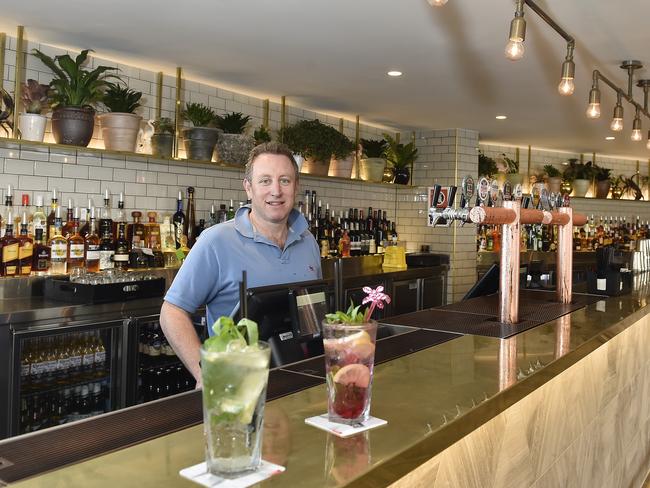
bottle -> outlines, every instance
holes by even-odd
[[[194,195],[194,187],[188,187],[187,190],[188,200],[186,225],[185,230],[185,234],[187,237],[187,247],[192,248],[196,240],[197,235],[196,230],[195,210]]]
[[[60,207],[57,207],[53,235],[49,241],[49,245],[51,252],[51,261],[50,270],[51,274],[66,274],[67,249],[67,241],[62,234],[62,224],[60,214]]]
[[[82,350],[77,339],[78,334],[69,334],[66,348],[69,360],[69,367],[70,379],[74,381],[81,379],[82,363]]]
[[[234,218],[235,216],[235,212],[232,199],[230,199],[230,204],[226,214],[226,220],[230,220]]]
[[[225,204],[220,204],[219,211],[218,209],[217,216],[217,223],[222,223],[227,221],[228,219],[228,212]]]
[[[346,229],[340,239],[339,244],[339,255],[342,257],[350,257],[351,255],[350,249],[351,245],[350,238],[348,234],[348,230]]]
[[[93,213],[94,207],[92,199],[88,199],[87,206],[84,213],[82,212],[80,223],[80,230],[79,232],[81,236],[85,238],[88,234],[90,230],[90,220]]]
[[[81,337],[80,341],[82,345],[82,377],[87,380],[94,378],[95,374],[95,353],[93,347],[91,343],[90,332],[84,332]]]
[[[151,211],[147,213],[148,222],[145,226],[145,247],[151,249],[155,251],[161,251],[161,234],[160,227],[156,221],[157,216],[156,212]]]
[[[47,232],[47,217],[44,212],[43,205],[43,195],[36,195],[36,209],[32,215],[31,226],[34,237],[37,229],[41,229],[45,231],[45,235]]]
[[[106,189],[104,195],[104,205],[102,208],[99,227],[99,234],[103,237],[107,231],[112,234],[112,225],[113,227],[112,219],[112,215],[110,205],[110,201],[108,189]]]
[[[54,236],[55,226],[55,220],[58,207],[59,209],[57,194],[57,190],[53,188],[52,193],[50,211],[48,215],[46,220],[47,228],[46,238],[47,242]]]
[[[95,211],[94,207],[91,207],[90,212],[90,223],[88,232],[84,239],[85,257],[85,264],[87,272],[98,272],[100,268],[100,239],[97,233],[97,226],[95,216]]]
[[[206,223],[204,219],[199,219],[199,223],[196,228],[196,237],[198,238],[205,229],[206,227]]]
[[[185,235],[186,218],[183,209],[182,197],[182,193],[183,192],[179,191],[177,201],[177,210],[173,215],[172,220],[174,227],[174,237],[176,249],[180,248],[181,244],[181,239],[183,235]]]
[[[212,226],[217,224],[217,212],[216,212],[214,203],[212,203],[211,206],[210,210],[209,217],[206,223],[206,228],[208,228]]]
[[[67,264],[68,272],[71,272],[75,268],[85,268],[85,243],[84,239],[79,232],[79,209],[75,207],[72,219],[73,220],[71,233],[67,239]]]
[[[94,376],[97,378],[103,378],[106,374],[106,350],[99,331],[95,331],[94,334],[93,348],[94,354]]]
[[[110,228],[105,227],[102,236],[100,243],[99,252],[99,270],[112,269],[114,266],[113,257],[115,253],[115,249],[114,244],[112,237]]]
[[[163,222],[160,228],[160,235],[161,247],[163,255],[164,267],[167,268],[173,268],[179,265],[176,255],[175,229],[170,220],[170,216],[166,214],[163,218]]]
[[[29,194],[22,194],[21,208],[17,212],[14,216],[15,222],[14,228],[15,230],[19,229],[22,221],[22,215],[26,214],[27,218],[28,228],[28,235],[33,238],[33,230],[30,231],[30,223],[32,220],[32,213],[29,200]]]
[[[33,253],[32,272],[38,275],[43,275],[48,273],[50,266],[50,260],[51,254],[50,247],[45,244],[44,239],[44,232],[47,230],[43,228],[36,228],[35,233]]]
[[[139,221],[142,217],[142,213],[138,211],[133,211],[131,214],[133,218],[133,223],[129,224],[127,230],[127,239],[131,244],[131,248],[140,248],[145,247],[145,225]]]
[[[66,346],[65,335],[59,335],[56,339],[56,345],[58,353],[57,355],[56,382],[59,385],[66,385],[70,379],[70,350]]]
[[[13,206],[13,201],[12,186],[7,184],[7,192],[5,196],[5,204],[3,208],[2,213],[0,216],[0,238],[4,237],[6,230],[6,225],[9,223],[13,223],[12,219],[14,215]]]
[[[23,213],[20,229],[20,233],[18,237],[19,245],[19,270],[18,274],[23,275],[29,275],[32,269],[33,255],[33,239],[28,236],[28,230],[27,213]]]
[[[14,221],[13,220],[13,213],[9,210],[6,214],[5,231],[4,235],[0,240],[0,254],[1,258],[0,265],[0,276],[15,276],[19,274],[19,241],[13,234]]]
[[[125,231],[125,223],[121,221],[118,225],[118,237],[115,243],[115,252],[113,258],[115,265],[115,267],[123,270],[127,270],[129,262],[129,243],[126,238]]]
[[[74,203],[72,199],[68,199],[68,203],[67,214],[65,222],[63,223],[62,234],[66,239],[72,234],[74,223]]]
[[[112,222],[112,234],[113,240],[117,240],[119,230],[118,228],[120,223],[125,223],[125,239],[126,237],[126,229],[127,219],[126,214],[124,210],[124,194],[120,191],[118,202],[118,208],[116,213]]]

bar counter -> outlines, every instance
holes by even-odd
[[[326,412],[326,389],[319,371],[297,372],[293,366],[272,371],[270,376],[301,384],[302,390],[268,401],[266,409],[263,458],[286,467],[286,471],[261,484],[268,487],[377,486],[640,486],[650,468],[650,325],[647,277],[640,276],[632,295],[604,298],[554,320],[506,339],[472,335],[456,336],[437,345],[397,357],[375,367],[371,414],[388,421],[387,425],[344,440],[306,425],[303,419]],[[17,471],[33,475],[10,485],[20,487],[85,486],[197,486],[179,476],[179,470],[201,462],[204,457],[199,392],[188,393],[72,424],[0,442],[0,484],[16,478]],[[183,408],[185,422],[170,423],[166,433],[140,443],[128,442],[99,456],[48,472],[48,452],[56,457],[56,446],[48,443],[67,436],[82,451],[92,438],[74,437],[82,431],[97,439],[104,434],[100,426],[113,422],[136,434],[164,421],[157,416]],[[423,325],[385,339],[387,348],[404,342],[410,335],[428,333],[436,324]],[[27,445],[41,446],[42,453],[25,451]]]

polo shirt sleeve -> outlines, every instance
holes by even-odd
[[[211,239],[198,239],[183,263],[165,296],[164,300],[190,313],[194,313],[198,308],[211,301],[217,293],[220,270],[218,257]]]

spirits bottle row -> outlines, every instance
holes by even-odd
[[[141,403],[158,399],[191,390],[195,388],[195,380],[182,364],[170,364],[166,366],[151,368],[142,368],[139,373],[138,384],[139,397],[137,402]]]

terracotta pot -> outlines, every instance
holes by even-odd
[[[217,140],[216,146],[217,160],[224,163],[243,166],[247,163],[249,154],[255,145],[253,137],[242,134],[232,134],[222,133]]]
[[[589,190],[591,184],[591,180],[581,179],[575,179],[572,184],[573,190],[573,196],[578,197],[584,197]]]
[[[316,176],[327,176],[329,169],[330,161],[325,161],[315,160],[312,158],[305,158],[299,172],[309,174]]]
[[[187,159],[203,161],[211,161],[218,138],[222,130],[216,128],[200,127],[195,127],[181,130]]]
[[[596,184],[596,198],[600,198],[605,199],[607,198],[610,190],[611,184],[612,183],[608,180],[603,180],[605,181],[597,181]]]
[[[561,193],[562,179],[561,177],[548,177],[547,180],[548,187],[550,192],[553,193]]]
[[[168,159],[172,158],[174,137],[173,134],[167,133],[162,133],[158,134],[153,134],[151,138],[152,156],[159,158]]]
[[[377,182],[381,182],[384,174],[384,169],[386,166],[386,160],[382,158],[365,158],[359,160],[359,178],[365,181]]]
[[[352,177],[352,171],[355,161],[354,154],[350,154],[347,158],[343,159],[337,159],[333,157],[330,161],[328,176],[340,177],[348,179]]]
[[[394,174],[394,178],[393,183],[397,184],[401,184],[405,185],[409,183],[410,177],[410,170],[407,166],[402,168],[394,168],[393,170]]]
[[[98,116],[100,122],[105,149],[115,151],[120,151],[135,152],[138,135],[140,128],[141,116],[130,113],[109,112]]]
[[[53,110],[52,119],[52,131],[56,143],[70,145],[87,146],[92,138],[94,127],[94,118],[95,112],[93,108],[89,107],[59,107]]]
[[[47,122],[47,117],[39,114],[25,113],[21,113],[19,116],[19,127],[20,135],[22,140],[42,142],[44,138],[45,129]]]

